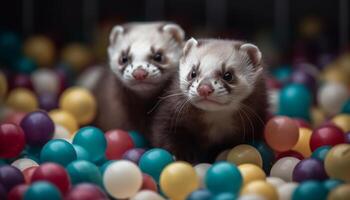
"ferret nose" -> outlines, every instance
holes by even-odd
[[[145,79],[147,77],[148,73],[148,72],[141,68],[136,68],[138,69],[134,70],[132,74],[135,79],[140,81]]]
[[[214,90],[212,86],[208,84],[201,84],[197,89],[198,94],[203,97],[207,97],[208,96],[212,93],[214,92]]]

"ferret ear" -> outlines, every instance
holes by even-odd
[[[179,25],[175,24],[165,24],[162,28],[163,31],[170,34],[177,42],[182,43],[184,41],[185,35],[184,31],[183,30]]]
[[[109,37],[110,43],[110,45],[114,45],[118,37],[119,36],[124,33],[124,28],[122,26],[118,25],[116,26],[114,26],[111,32]]]
[[[261,64],[262,56],[261,52],[260,51],[257,46],[254,45],[249,43],[247,43],[240,46],[240,51],[245,52],[247,54],[251,61],[254,67],[255,66],[259,66]]]
[[[188,54],[192,47],[196,46],[198,45],[198,41],[192,37],[192,38],[188,40],[185,44],[184,48],[183,49],[183,56],[186,56]]]

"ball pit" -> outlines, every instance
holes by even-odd
[[[105,137],[107,141],[106,157],[110,160],[117,159],[121,159],[124,153],[128,150],[132,149],[134,145],[132,139],[127,132],[120,130],[110,130],[105,133]]]
[[[73,145],[66,141],[61,139],[53,139],[44,145],[41,151],[40,155],[40,159],[42,163],[47,162],[52,162],[57,163],[63,166],[66,166],[73,161],[77,159],[77,155]]]
[[[263,170],[259,167],[253,164],[242,164],[238,166],[238,168],[242,176],[243,180],[243,185],[245,185],[253,181],[258,180],[265,180],[266,176]]]
[[[316,181],[306,181],[302,183],[294,190],[292,197],[292,200],[308,199],[309,200],[325,200],[327,195],[327,191],[320,182]]]
[[[26,112],[30,112],[36,110],[38,107],[38,101],[34,93],[31,91],[25,88],[16,88],[9,93],[6,102],[7,106],[8,106],[12,109],[18,111]]]
[[[228,161],[236,165],[244,164],[246,163],[250,163],[260,166],[258,167],[262,167],[262,158],[259,152],[253,146],[249,145],[238,145],[230,150],[227,156],[227,161]]]
[[[80,183],[92,183],[97,185],[98,186],[102,187],[102,176],[97,166],[94,164],[88,161],[82,160],[77,160],[72,162],[66,167],[66,171],[68,172],[70,178],[73,185],[76,185]]]
[[[52,184],[48,182],[42,181],[38,181],[40,182],[33,183],[27,190],[24,195],[24,200],[30,200],[34,199],[39,200],[48,200],[46,199],[54,200],[58,200],[62,199],[62,195],[56,187]]]
[[[241,192],[243,195],[250,194],[257,194],[261,196],[266,199],[273,200],[278,200],[278,194],[275,188],[270,184],[264,181],[260,180],[255,180],[257,181],[253,181],[244,186]]]
[[[350,163],[350,153],[349,155],[350,149],[350,145],[348,144],[339,144],[332,148],[327,154],[325,160],[325,169],[328,175],[332,178],[333,178],[346,181],[350,181],[350,175],[349,171]]]
[[[68,129],[71,135],[77,131],[79,126],[78,127],[78,123],[72,114],[64,110],[58,109],[54,109],[56,110],[51,110],[49,113],[50,118],[54,121],[54,123],[58,124]]]
[[[310,139],[310,143],[311,151],[315,151],[317,149],[316,148],[327,145],[334,146],[334,145],[344,143],[344,139],[345,139],[343,131],[339,128],[333,125],[324,125],[314,130],[312,134]]]

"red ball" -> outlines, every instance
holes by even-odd
[[[298,127],[302,128],[306,128],[311,129],[312,128],[311,125],[304,120],[303,119],[295,118],[294,120],[296,123]]]
[[[116,130],[111,130],[105,133],[105,137],[107,141],[106,157],[110,160],[116,160],[121,159],[124,153],[128,150],[133,148],[134,146],[132,138],[129,135],[126,131],[120,130],[114,129]]]
[[[143,181],[140,191],[143,190],[151,190],[155,192],[158,192],[157,185],[153,178],[150,176],[146,174],[143,174]]]
[[[21,127],[17,125],[11,123],[7,123],[5,124],[1,124],[0,127],[0,157],[5,158],[14,158],[18,156],[21,153],[25,146],[25,136],[23,131]]]
[[[65,168],[57,164],[53,163],[46,163],[41,165],[34,171],[34,172],[31,178],[31,183],[32,183],[36,181],[46,181],[50,182],[56,186],[61,192],[63,194],[64,194],[69,190],[70,186],[70,180]]]
[[[30,184],[31,180],[31,178],[34,172],[38,166],[34,166],[27,168],[24,170],[22,172],[24,176],[25,182],[26,184]]]
[[[342,130],[339,128],[333,125],[324,125],[314,130],[311,136],[310,143],[311,151],[313,151],[319,147],[328,145],[330,146],[334,146],[341,143],[345,143],[345,136]]]
[[[276,157],[276,160],[278,160],[284,157],[294,157],[300,159],[298,160],[303,160],[304,158],[304,156],[298,152],[291,150],[288,151],[279,153]]]
[[[8,116],[6,117],[5,122],[6,123],[12,123],[17,125],[20,126],[20,124],[21,120],[25,117],[27,113],[23,112],[16,112],[12,113]]]
[[[83,183],[77,185],[72,189],[69,191],[65,198],[65,200],[108,200],[108,198],[104,192],[97,186],[92,184],[87,183]]]
[[[24,194],[27,190],[29,186],[25,184],[21,184],[19,185],[18,185],[11,189],[9,193],[8,194],[7,199],[10,200],[22,200],[24,196]]]

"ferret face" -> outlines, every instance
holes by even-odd
[[[261,53],[255,45],[235,41],[223,40],[195,40],[193,38],[186,42],[180,62],[179,81],[181,90],[192,104],[200,109],[209,111],[232,110],[238,110],[242,101],[251,94],[255,86],[255,81],[262,72],[262,68],[260,64],[261,60]]]
[[[110,66],[112,70],[127,87],[142,94],[149,94],[161,87],[158,87],[172,75],[177,70],[178,62],[180,56],[184,37],[184,32],[177,24],[153,23],[132,23],[121,26],[115,26],[110,35],[110,44],[108,50],[110,61]]]

